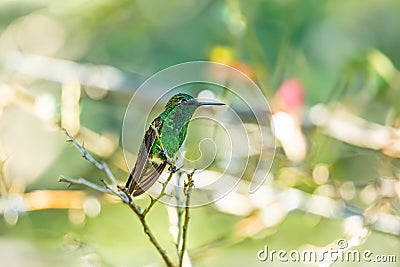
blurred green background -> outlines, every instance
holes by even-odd
[[[395,255],[398,262],[378,264],[384,266],[399,266],[400,236],[400,2],[396,0],[373,1],[273,0],[158,1],[152,0],[120,1],[101,0],[91,1],[21,1],[3,0],[0,4],[0,158],[1,162],[0,205],[0,266],[156,266],[163,266],[161,259],[142,232],[141,226],[129,209],[113,199],[79,187],[68,188],[57,181],[59,176],[84,177],[97,183],[102,174],[81,158],[78,151],[66,142],[60,127],[68,128],[98,158],[106,161],[122,184],[129,173],[121,148],[121,131],[125,110],[134,91],[147,77],[171,65],[194,60],[209,60],[223,63],[241,70],[257,83],[271,103],[275,126],[284,133],[277,134],[277,154],[269,177],[261,189],[251,196],[240,187],[218,203],[192,210],[188,241],[189,256],[193,266],[288,266],[289,263],[258,261],[256,253],[266,245],[271,249],[333,248],[339,237],[355,241],[350,249],[371,250],[374,254]],[[149,224],[170,255],[175,258],[167,207],[159,204],[150,215]],[[338,261],[331,266],[374,266],[378,263],[358,263]],[[151,104],[153,94],[142,102]],[[244,189],[249,177],[243,177]],[[302,266],[318,266],[303,262]],[[139,143],[142,135],[134,137]],[[128,161],[135,162],[132,154]]]

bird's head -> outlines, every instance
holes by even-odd
[[[201,102],[192,96],[184,93],[179,93],[170,98],[165,107],[166,110],[172,109],[177,106],[180,105],[185,106],[196,106],[198,107],[204,105],[225,105],[224,103],[214,102]]]

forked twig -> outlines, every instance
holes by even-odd
[[[150,203],[143,212],[143,216],[146,216],[147,214],[151,209],[154,205],[156,203],[165,195],[165,192],[166,188],[170,181],[174,173],[172,168],[170,172],[170,173],[167,179],[163,184],[162,182],[162,188],[160,194],[155,198],[151,197]]]
[[[105,173],[112,184],[117,187],[118,183],[116,179],[105,162],[101,162],[101,163],[94,159],[92,155],[88,153],[88,152],[84,147],[84,146],[79,143],[66,129],[63,129],[65,133],[68,137],[69,139],[68,141],[73,143],[78,149],[81,153],[83,157],[91,163],[97,168]]]
[[[105,179],[101,179],[102,186],[82,178],[77,178],[77,179],[65,177],[60,177],[59,181],[68,183],[70,185],[80,185],[85,186],[99,192],[116,196],[120,198],[122,202],[129,206],[141,222],[144,231],[153,245],[159,253],[165,262],[166,266],[171,267],[175,266],[152,232],[146,221],[146,216],[157,201],[165,195],[165,191],[168,184],[172,177],[174,172],[172,167],[169,177],[162,185],[161,193],[155,198],[151,198],[150,203],[142,213],[140,207],[135,204],[125,189],[119,186],[117,181],[105,162],[99,162],[71,135],[64,129],[65,132],[69,139],[81,153],[83,157],[100,170],[104,172],[107,178],[114,186],[109,185]]]

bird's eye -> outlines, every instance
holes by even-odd
[[[181,99],[180,102],[182,103],[186,103],[188,101],[185,99]]]

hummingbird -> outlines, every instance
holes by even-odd
[[[137,160],[130,174],[125,187],[130,196],[136,196],[140,195],[150,188],[157,180],[167,165],[173,166],[173,160],[181,147],[186,137],[189,123],[194,113],[198,107],[208,105],[225,105],[224,103],[214,102],[201,102],[190,95],[182,93],[178,93],[170,98],[166,104],[165,109],[160,115],[153,120],[145,134],[138,153]]]

